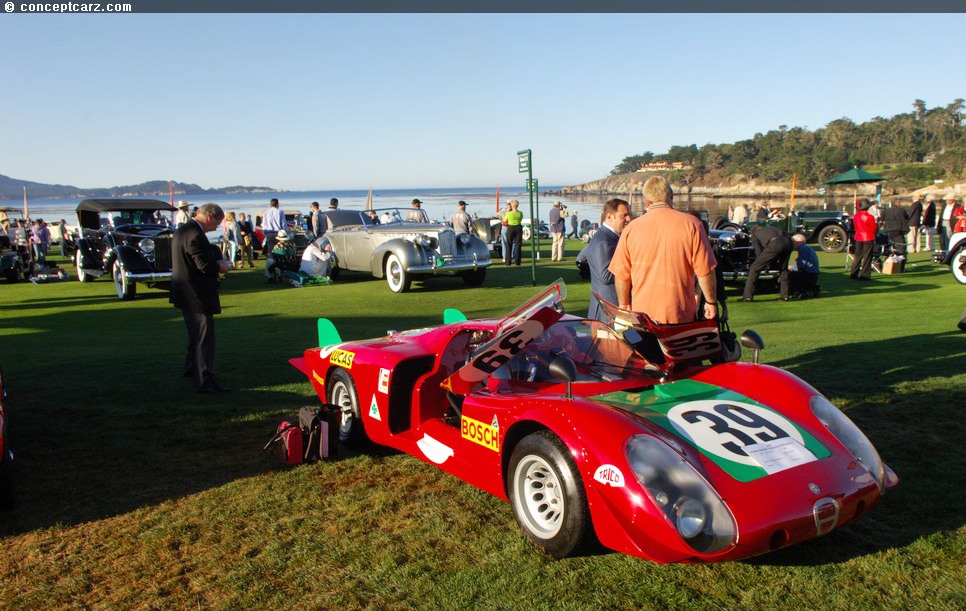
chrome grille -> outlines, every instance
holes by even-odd
[[[455,233],[450,230],[445,230],[440,232],[439,237],[439,253],[444,257],[452,257],[457,255],[457,247]]]
[[[155,247],[154,258],[155,271],[170,271],[172,268],[172,237],[154,237]]]

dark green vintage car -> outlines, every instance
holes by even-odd
[[[823,251],[831,253],[843,252],[848,245],[848,236],[851,230],[850,218],[847,212],[839,210],[793,210],[791,214],[762,221],[748,221],[740,225],[735,223],[724,217],[720,218],[714,229],[749,232],[753,226],[763,224],[779,227],[790,235],[800,233],[804,235],[808,243],[817,243]]]

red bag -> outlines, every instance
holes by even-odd
[[[294,425],[287,421],[282,421],[277,428],[276,432],[272,439],[266,444],[263,450],[267,450],[274,445],[277,457],[284,466],[294,466],[303,463],[303,442],[302,431],[299,426]]]

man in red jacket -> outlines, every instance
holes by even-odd
[[[853,239],[855,247],[854,257],[850,271],[850,278],[854,280],[871,280],[871,267],[877,230],[877,224],[875,219],[868,211],[871,205],[870,200],[864,199],[856,203],[857,211],[853,219],[854,235]]]

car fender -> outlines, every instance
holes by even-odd
[[[370,259],[371,272],[375,278],[381,278],[385,276],[384,264],[386,256],[391,253],[396,255],[405,269],[417,265],[425,265],[429,263],[423,249],[411,241],[403,238],[397,238],[386,241],[375,248]]]
[[[476,255],[477,260],[482,261],[490,258],[489,249],[487,243],[476,235],[470,234],[471,240],[470,244],[466,248],[467,254]]]
[[[953,256],[957,253],[960,248],[966,248],[966,232],[960,232],[953,234],[950,238],[948,248],[942,259],[942,264],[949,265],[952,263]]]
[[[81,262],[81,267],[87,269],[103,269],[103,263],[96,247],[93,241],[87,238],[81,238],[76,241],[77,252]]]
[[[508,466],[514,447],[525,435],[541,430],[550,430],[568,447],[581,477],[595,533],[602,544],[611,549],[642,556],[660,562],[678,561],[695,553],[678,536],[662,512],[654,505],[638,483],[624,456],[624,445],[631,436],[650,432],[648,428],[623,411],[597,402],[577,397],[573,399],[541,403],[524,410],[519,418],[507,429],[503,442],[503,469],[505,490],[509,479]],[[581,409],[575,409],[571,402],[583,402]],[[641,547],[640,541],[649,541],[647,549]]]
[[[145,272],[149,273],[153,270],[150,264],[139,250],[132,246],[123,244],[116,247],[111,251],[110,260],[112,264],[115,260],[120,262],[125,270],[130,273],[140,273]]]

